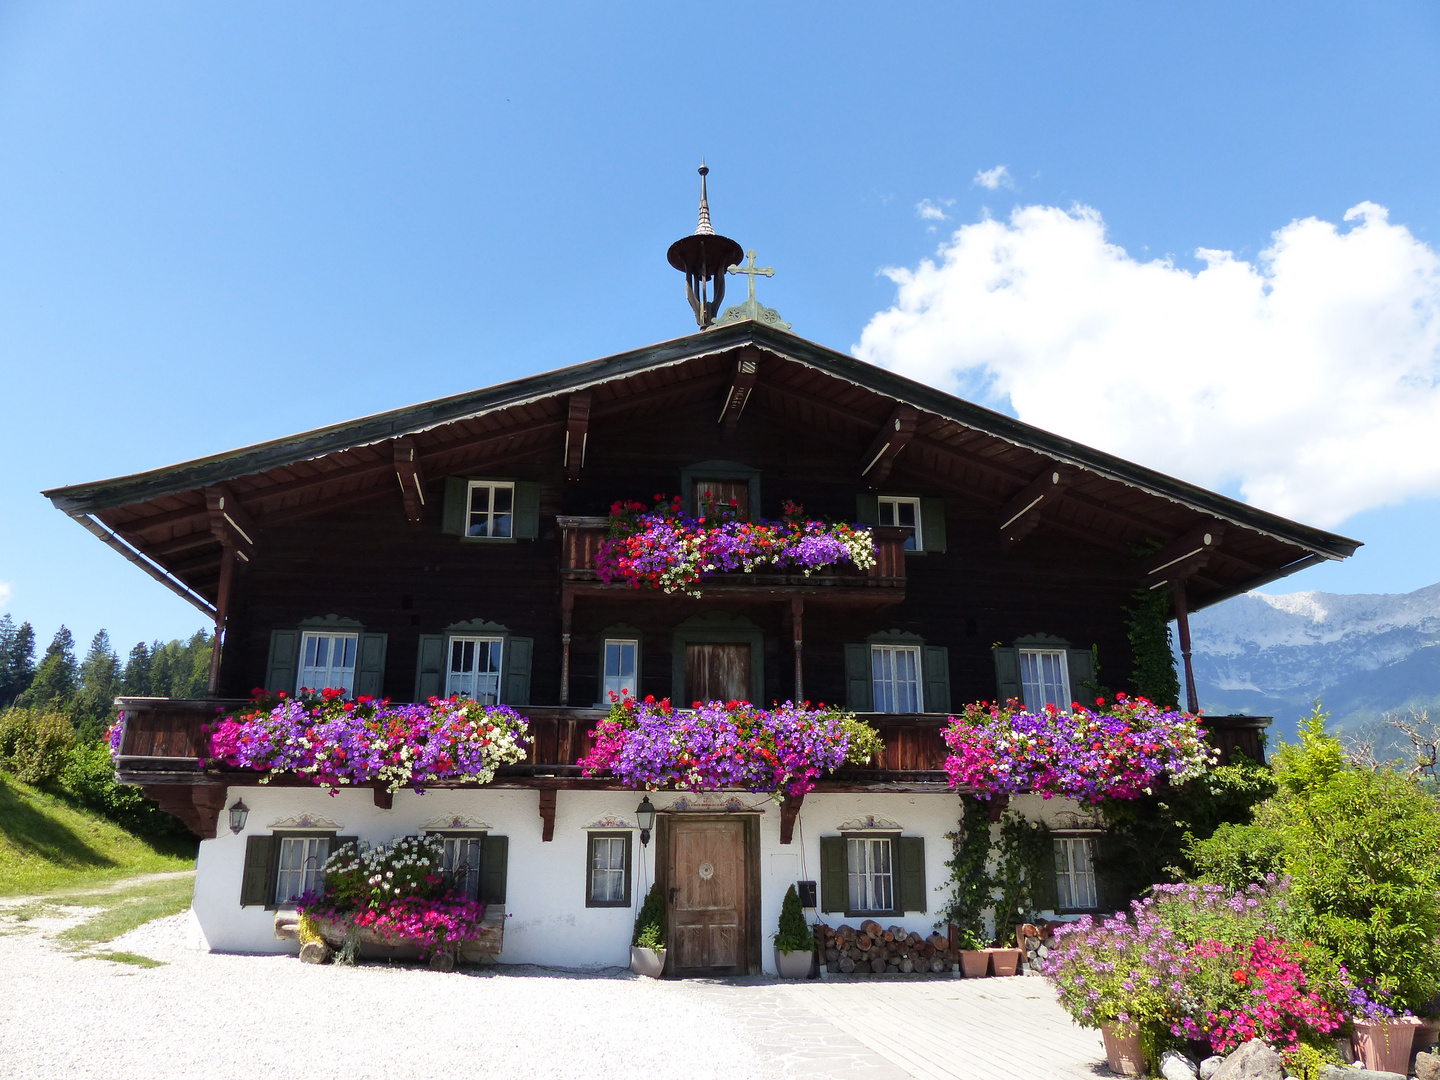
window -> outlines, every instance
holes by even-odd
[[[855,912],[891,912],[895,909],[892,840],[888,838],[852,838],[847,838],[847,874],[849,910]]]
[[[331,838],[327,836],[284,836],[279,838],[279,843],[274,901],[277,906],[293,904],[298,898],[309,892],[318,891],[323,884],[323,868],[328,855]]]
[[[920,649],[916,646],[871,645],[873,703],[876,712],[892,713],[923,712],[919,679]]]
[[[1059,910],[1094,909],[1099,906],[1096,882],[1093,864],[1093,840],[1088,837],[1058,837],[1053,840],[1056,875],[1057,902]]]
[[[1069,711],[1072,701],[1069,683],[1066,652],[1062,650],[1041,650],[1019,649],[1019,662],[1024,703],[1027,709],[1037,711],[1050,704],[1063,711]]]
[[[605,639],[603,649],[603,668],[601,701],[606,704],[623,697],[638,697],[637,674],[638,639]]]
[[[482,846],[483,834],[466,834],[442,835],[444,849],[442,875],[448,888],[460,893],[470,900],[478,900],[482,865]]]
[[[734,480],[706,479],[697,477],[694,482],[695,515],[712,518],[748,520],[750,516],[750,485],[748,480]]]
[[[924,551],[921,518],[921,504],[919,498],[881,496],[878,501],[879,521],[880,526],[891,526],[908,530],[904,548],[908,551]]]
[[[450,655],[446,683],[446,696],[457,695],[470,698],[486,706],[499,703],[503,638],[475,637],[451,637],[450,642]]]
[[[470,481],[465,535],[469,537],[488,538],[511,538],[514,534],[514,484],[510,482]]]
[[[354,633],[327,633],[305,632],[302,637],[300,671],[295,692],[302,688],[318,691],[327,688],[343,689],[348,697],[354,686],[359,635]]]
[[[631,834],[627,831],[614,833],[590,833],[588,844],[586,907],[628,907],[630,903],[630,882]]]

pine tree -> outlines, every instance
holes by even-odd
[[[0,707],[8,706],[29,688],[35,673],[35,633],[30,623],[22,622],[13,632],[0,659]],[[13,620],[7,615],[0,625],[8,623],[13,625]]]
[[[79,685],[72,716],[81,737],[87,740],[99,736],[109,725],[114,714],[113,702],[121,687],[119,658],[113,649],[107,632],[102,628],[93,639],[86,657],[79,667],[78,680]]]
[[[7,613],[0,620],[0,708],[4,705],[7,698],[5,676],[9,668],[10,655],[15,642],[18,630],[11,615]]]
[[[151,653],[144,642],[139,642],[131,649],[125,665],[122,680],[123,693],[132,696],[153,696],[151,670],[152,666]]]
[[[31,707],[47,705],[63,711],[68,710],[77,692],[77,662],[75,657],[73,634],[62,624],[47,648],[28,688],[19,698],[19,703]]]
[[[174,697],[173,689],[175,666],[175,648],[179,644],[173,641],[168,645],[156,640],[151,645],[149,650],[151,695],[159,697]]]

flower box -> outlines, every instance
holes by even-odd
[[[380,934],[368,927],[355,928],[349,919],[316,916],[314,921],[326,944],[337,951],[344,946],[352,930],[356,930],[356,940],[365,955],[418,955],[429,951],[422,941],[401,936]],[[459,947],[446,950],[457,960],[474,963],[488,963],[502,951],[505,919],[505,905],[486,905],[477,939],[460,943]]]

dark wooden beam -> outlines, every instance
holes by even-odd
[[[723,433],[727,438],[734,433],[742,413],[758,380],[761,353],[756,348],[741,349],[735,364],[735,369],[726,392],[719,419],[724,426]]]
[[[730,384],[730,373],[708,374],[690,381],[670,383],[622,396],[597,397],[592,407],[591,420],[595,421],[633,412],[654,409],[677,397],[689,400],[702,400],[713,397],[721,387]],[[606,386],[607,392],[613,388]]]
[[[1183,581],[1205,567],[1213,550],[1223,538],[1225,526],[1216,520],[1202,524],[1179,537],[1142,561],[1142,579],[1145,588],[1154,589],[1173,581]]]
[[[408,435],[393,440],[394,465],[401,492],[407,521],[413,525],[419,525],[423,522],[425,503],[424,491],[425,480],[413,440]]]
[[[112,523],[106,520],[105,524],[118,532],[127,533],[139,533],[208,515],[208,505],[202,504],[164,512],[119,523]],[[97,516],[101,516],[107,512],[97,512]]]
[[[470,453],[477,457],[483,457],[496,448],[503,449],[518,438],[551,433],[557,434],[567,426],[567,421],[556,418],[541,422],[454,440],[443,443],[431,443],[420,448],[420,458],[428,463],[436,459],[444,459],[455,454]]]
[[[563,463],[569,480],[579,480],[584,463],[588,439],[588,429],[592,400],[591,390],[587,388],[570,395],[568,406],[568,412]]]
[[[901,404],[895,407],[863,456],[860,463],[860,474],[872,488],[879,488],[888,478],[896,459],[914,435],[919,417],[918,411],[907,405]]]
[[[780,821],[780,843],[785,846],[792,842],[794,826],[800,812],[805,795],[786,795],[780,805],[781,816]]]
[[[253,559],[260,531],[252,517],[227,485],[222,484],[204,489],[212,536],[224,547],[234,549],[236,556],[246,563]]]
[[[329,484],[358,478],[393,469],[393,458],[388,456],[380,460],[357,463],[343,466],[310,476],[282,482],[266,487],[258,487],[245,491],[245,497],[250,504],[268,502],[293,495],[306,493],[312,489]]]
[[[1188,711],[1193,714],[1199,713],[1198,695],[1194,680],[1192,657],[1191,638],[1188,623],[1188,612],[1185,582],[1182,578],[1171,581],[1172,595],[1180,641],[1188,707]]]
[[[542,842],[553,842],[557,801],[557,790],[553,787],[546,787],[539,790],[539,813],[543,823],[542,830]]]
[[[1067,487],[1073,478],[1073,471],[1059,465],[1045,470],[1002,506],[998,516],[1000,531],[1007,542],[1014,543],[1020,541],[1038,526],[1042,509],[1053,504],[1062,491]]]

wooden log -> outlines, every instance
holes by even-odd
[[[302,945],[299,954],[300,962],[308,964],[323,964],[329,961],[331,954],[330,947],[323,942],[313,941]]]
[[[887,968],[886,960],[877,958],[870,962],[870,967],[873,972],[878,973],[883,973]]]
[[[930,961],[930,972],[938,974],[943,973],[949,969],[949,964],[943,959],[936,957]]]
[[[839,950],[832,948],[826,948],[824,953],[827,965],[832,965],[839,961],[840,957]]]
[[[867,950],[872,947],[873,939],[867,934],[860,934],[856,940],[856,945],[863,950]]]
[[[884,970],[891,973],[899,973],[899,966],[893,963],[886,966]]]
[[[860,930],[873,938],[879,937],[883,932],[883,928],[876,922],[872,920],[866,920],[860,925]]]
[[[856,969],[856,962],[847,955],[840,960],[839,969],[842,973],[848,974],[853,973]]]
[[[899,964],[899,970],[903,973],[907,974],[911,973],[915,970],[915,966],[912,960],[908,958],[903,958]]]

